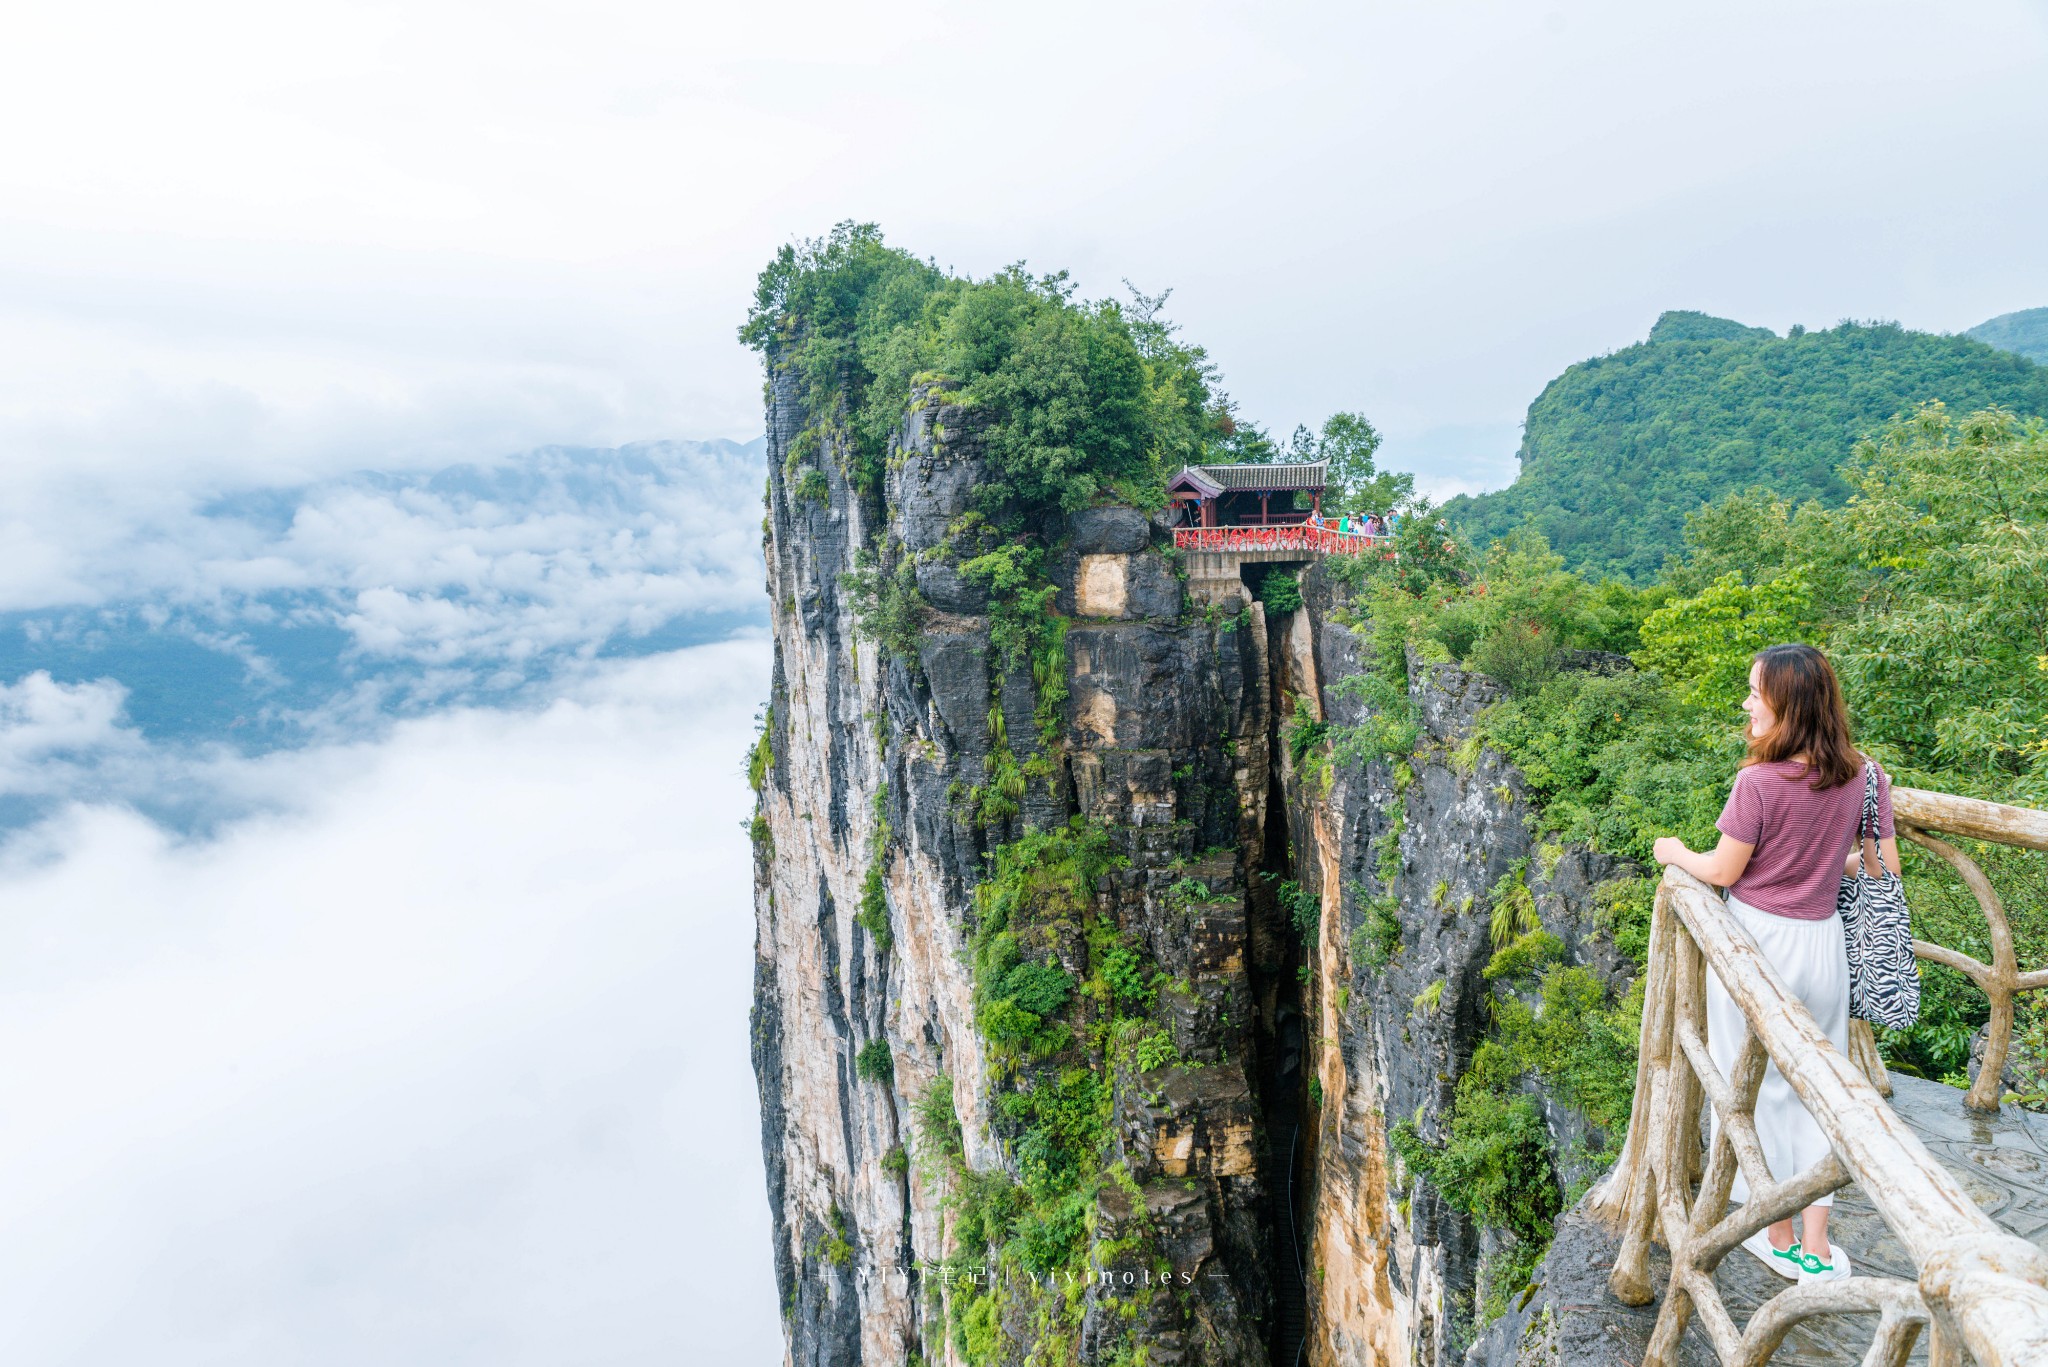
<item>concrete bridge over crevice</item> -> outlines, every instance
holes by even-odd
[[[1328,555],[1391,554],[1390,537],[1340,532],[1314,522],[1286,525],[1231,527],[1193,527],[1176,529],[1175,546],[1187,570],[1187,590],[1194,603],[1234,611],[1251,599],[1243,575],[1245,565],[1305,564]]]
[[[1184,557],[1188,575],[1186,587],[1191,601],[1201,607],[1214,606],[1232,613],[1253,599],[1243,571],[1246,565],[1285,564],[1305,564],[1314,559],[1314,553],[1300,550],[1260,549],[1237,551],[1197,552]]]

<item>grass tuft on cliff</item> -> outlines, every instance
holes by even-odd
[[[1111,1101],[1117,1082],[1175,1061],[1170,1035],[1155,1022],[1162,973],[1147,973],[1141,952],[1093,906],[1095,882],[1122,865],[1103,826],[1076,819],[1065,827],[1029,833],[993,851],[988,877],[975,888],[976,922],[969,943],[977,1027],[992,1045],[994,1132],[1013,1160],[1014,1171],[977,1172],[966,1163],[963,1128],[953,1107],[951,1079],[942,1075],[914,1106],[921,1170],[938,1185],[964,1262],[984,1268],[977,1280],[957,1280],[941,1306],[954,1347],[976,1365],[1001,1360],[1005,1323],[1028,1323],[1040,1345],[1070,1344],[1077,1333],[1090,1266],[1151,1253],[1149,1227],[1141,1215],[1115,1240],[1090,1227],[1105,1185],[1130,1186],[1129,1171],[1112,1160]]]

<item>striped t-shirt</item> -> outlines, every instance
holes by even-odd
[[[1823,920],[1834,914],[1845,862],[1855,844],[1866,783],[1861,768],[1850,781],[1832,789],[1812,790],[1810,770],[1799,762],[1787,760],[1753,765],[1740,770],[1716,827],[1726,836],[1754,847],[1752,858],[1729,892],[1759,910],[1794,919]],[[1894,836],[1889,779],[1879,770],[1878,834],[1881,839]]]

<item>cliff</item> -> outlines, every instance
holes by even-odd
[[[1637,891],[1636,870],[1586,849],[1544,843],[1520,772],[1473,736],[1480,712],[1503,693],[1491,680],[1409,653],[1404,661],[1406,734],[1364,763],[1293,762],[1293,746],[1277,747],[1299,882],[1316,896],[1309,988],[1314,1070],[1304,1175],[1312,1363],[1453,1363],[1470,1351],[1479,1327],[1524,1294],[1539,1247],[1517,1249],[1514,1229],[1490,1227],[1401,1160],[1392,1133],[1405,1122],[1419,1147],[1442,1141],[1460,1099],[1460,1084],[1501,1081],[1473,1075],[1480,1049],[1499,1050],[1512,1003],[1551,1015],[1554,1029],[1579,1028],[1541,988],[1567,977],[1583,987],[1594,1010],[1625,1000],[1637,965],[1616,943],[1618,897]],[[1308,574],[1305,606],[1290,618],[1279,687],[1299,699],[1321,698],[1333,726],[1358,728],[1379,718],[1353,685],[1376,666],[1365,629],[1321,570]],[[1457,1173],[1464,1204],[1485,1206],[1484,1185],[1508,1179],[1518,1157],[1527,1187],[1562,1208],[1605,1169],[1607,1134],[1542,1077],[1514,1076],[1505,1085],[1534,1103],[1547,1143],[1494,1153],[1495,1169]],[[1597,1025],[1634,1031],[1625,1006]],[[1492,1346],[1496,1367],[1513,1361],[1512,1342]],[[1612,667],[1612,661],[1581,659],[1580,667]]]
[[[1629,873],[1596,854],[1543,846],[1513,767],[1469,738],[1494,685],[1441,663],[1394,661],[1404,697],[1376,708],[1345,681],[1390,674],[1328,575],[1309,572],[1300,609],[1266,615],[1236,573],[1185,564],[1144,514],[1118,505],[1039,515],[1044,616],[1019,616],[1031,589],[989,573],[1000,551],[974,508],[990,464],[978,415],[941,384],[918,387],[872,487],[834,414],[808,411],[791,372],[770,367],[766,544],[775,649],[774,690],[757,770],[754,1056],[789,1362],[814,1367],[861,1363],[1448,1364],[1463,1356],[1484,1313],[1527,1283],[1534,1225],[1489,1225],[1413,1165],[1443,1147],[1476,1053],[1541,990],[1534,968],[1571,966],[1613,1000],[1634,969],[1615,941],[1611,891]],[[1516,1172],[1544,1220],[1599,1167],[1602,1134],[1533,1072],[1507,1089],[1540,1116],[1548,1146]],[[1395,710],[1401,744],[1376,755],[1333,757],[1330,738]]]

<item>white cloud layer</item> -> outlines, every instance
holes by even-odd
[[[383,740],[262,760],[296,798],[287,812],[237,824],[214,841],[179,844],[126,810],[82,805],[14,841],[0,863],[0,1068],[0,1314],[10,1363],[116,1367],[127,1364],[600,1364],[770,1362],[779,1348],[745,1019],[751,976],[750,868],[736,826],[748,805],[735,745],[766,682],[766,646],[753,640],[680,652],[609,669],[537,712],[453,712],[404,724]],[[10,755],[105,725],[105,695],[29,684],[5,695]]]
[[[758,498],[763,472],[758,442],[651,442],[616,450],[548,448],[490,462],[418,472],[362,471],[292,488],[125,482],[41,467],[0,475],[0,521],[13,553],[0,559],[0,732],[0,794],[126,799],[179,822],[247,809],[233,799],[247,768],[207,747],[246,751],[374,732],[391,718],[453,703],[530,701],[589,670],[601,657],[652,652],[721,637],[763,613]],[[21,817],[0,801],[0,830]]]
[[[337,618],[367,651],[439,663],[477,653],[520,660],[538,650],[598,643],[617,631],[644,632],[684,612],[745,610],[759,606],[759,526],[744,510],[758,499],[763,471],[757,449],[724,443],[658,442],[612,451],[545,449],[487,465],[450,467],[433,474],[353,474],[299,488],[83,478],[61,468],[22,466],[0,479],[0,521],[12,552],[0,565],[0,610],[147,600],[162,607],[234,611],[264,594],[315,591],[341,605]]]
[[[48,673],[37,671],[14,683],[0,682],[0,795],[59,791],[69,786],[61,775],[79,765],[94,765],[110,752],[133,751],[141,745],[140,737],[120,720],[126,690],[110,679],[72,685],[54,682]]]

